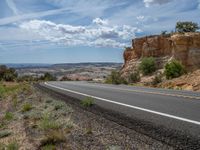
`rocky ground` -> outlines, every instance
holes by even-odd
[[[174,90],[184,90],[200,92],[200,70],[197,70],[192,72],[188,72],[188,73],[181,76],[177,78],[167,80],[163,74],[164,69],[161,69],[150,75],[145,76],[141,76],[141,80],[138,82],[130,85],[139,86],[141,86],[157,88],[176,89]],[[154,83],[155,76],[159,74],[161,72],[162,75],[160,83]]]
[[[178,78],[173,79],[171,80],[167,80],[157,85],[159,86],[156,87],[167,88],[174,89],[187,90],[196,91],[200,92],[200,70],[195,70],[197,71],[191,72]]]
[[[26,84],[8,84],[2,85],[1,82],[0,91],[0,130],[0,150],[8,149],[12,150],[23,149],[31,149],[29,150],[40,149],[50,150],[57,149],[82,149],[80,150],[89,149],[96,149],[94,150],[103,149],[111,150],[138,149],[171,149],[173,148],[142,134],[129,129],[116,123],[94,114],[71,104],[67,104],[57,99],[53,98],[34,87]]]

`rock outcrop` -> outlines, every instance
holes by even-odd
[[[121,72],[123,76],[125,76],[134,70],[140,63],[142,58],[147,57],[154,57],[158,68],[163,68],[164,65],[173,58],[178,60],[185,66],[187,70],[193,70],[199,68],[200,68],[200,33],[198,32],[196,33],[190,33],[178,34],[178,33],[171,35],[160,35],[150,36],[139,38],[133,39],[132,44],[132,48],[127,48],[124,53],[124,65]]]

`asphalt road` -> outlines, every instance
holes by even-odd
[[[67,95],[81,100],[87,97],[93,97],[95,100],[95,104],[96,104],[104,108],[120,112],[131,118],[137,118],[146,122],[149,122],[158,126],[163,126],[167,128],[175,131],[179,131],[184,133],[190,135],[200,138],[200,93],[194,92],[173,90],[159,89],[140,87],[120,85],[112,85],[102,84],[83,82],[48,82],[42,85],[54,90],[58,91]]]

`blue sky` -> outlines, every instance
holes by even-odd
[[[0,0],[0,63],[59,63],[92,62],[123,62],[123,48],[131,45],[131,40],[136,37],[153,34],[159,34],[165,30],[170,31],[174,30],[175,25],[177,21],[192,21],[200,24],[200,0],[75,0]]]

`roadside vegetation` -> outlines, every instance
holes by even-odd
[[[108,76],[105,82],[105,83],[110,84],[127,84],[140,85],[138,84],[141,80],[141,78],[150,77],[152,76],[151,82],[146,85],[155,87],[159,84],[166,80],[171,80],[169,79],[177,78],[181,76],[186,73],[186,71],[183,65],[178,61],[174,59],[167,63],[166,64],[161,72],[156,67],[156,65],[155,58],[151,57],[148,58],[144,58],[135,70],[126,77],[122,77],[120,73],[120,72],[113,71],[110,76]]]
[[[36,88],[27,83],[7,82],[1,82],[0,86],[2,97],[0,103],[0,150],[9,150],[32,149],[50,150],[63,149],[111,149],[114,147],[118,149],[124,149],[134,147],[136,142],[139,147],[153,147],[149,144],[144,142],[139,142],[133,138],[136,135],[142,137],[139,133],[133,132],[126,128],[87,111],[86,110],[94,105],[94,99],[90,97],[87,97],[80,102],[80,107],[71,105],[54,98],[50,97]],[[124,137],[122,139],[118,137]]]
[[[122,76],[121,78],[120,72],[116,71],[112,71],[111,73],[106,79],[105,83],[110,84],[117,84],[115,85],[122,84],[127,84],[128,83]]]
[[[8,67],[4,65],[0,65],[0,81],[11,82],[31,82],[46,81],[55,81],[57,80],[55,76],[47,72],[43,75],[39,77],[34,77],[30,75],[20,76],[19,77],[15,69],[13,68],[8,68]]]
[[[87,97],[81,101],[81,105],[84,107],[90,107],[94,105],[94,99],[90,97]]]
[[[1,80],[8,81],[12,81],[16,80],[18,75],[15,70],[16,69],[10,68],[6,68],[8,67],[4,65],[0,65],[0,82]]]

